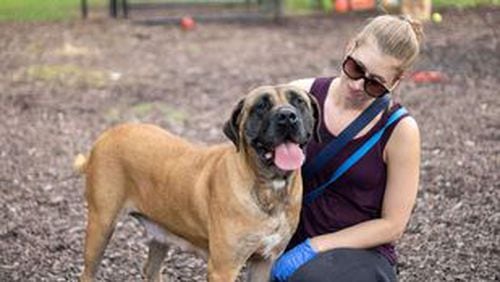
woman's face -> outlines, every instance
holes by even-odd
[[[387,89],[392,90],[397,83],[396,75],[398,75],[397,68],[401,64],[400,60],[381,52],[376,43],[372,40],[366,40],[364,43],[349,50],[347,54],[355,60],[365,71],[365,76],[369,77],[379,82],[387,88]],[[346,92],[346,98],[356,104],[363,104],[374,99],[365,92],[364,87],[365,79],[361,78],[356,80],[349,78],[343,70],[341,76]]]

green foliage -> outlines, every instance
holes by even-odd
[[[286,2],[286,6],[288,10],[295,11],[307,10],[311,9],[311,5],[310,0],[287,0]]]
[[[454,7],[452,6],[459,7],[473,7],[481,5],[500,5],[500,0],[433,0],[432,2],[434,7],[443,7],[447,6]]]
[[[143,102],[133,105],[115,105],[107,110],[104,116],[110,122],[118,122],[138,120],[147,120],[153,117],[160,119],[164,122],[172,124],[183,124],[189,118],[187,113],[166,103],[156,101],[154,102]]]
[[[0,21],[44,21],[67,20],[80,17],[80,0],[0,0]],[[332,0],[284,0],[288,11],[293,12],[303,12],[321,8],[326,11],[330,11],[332,6]],[[433,0],[433,7],[455,6],[460,7],[472,7],[480,5],[500,5],[500,0]],[[107,5],[108,0],[87,0],[90,7],[94,7],[99,6],[103,7]],[[223,0],[195,0],[198,1],[225,1]],[[171,1],[187,1],[185,0],[168,0]],[[133,0],[137,2],[144,1],[142,0]],[[154,0],[157,1],[166,1],[164,0]]]
[[[82,68],[78,66],[69,64],[63,65],[34,65],[27,68],[26,73],[26,77],[30,79],[46,81],[47,82],[57,82],[72,86],[75,85],[85,85],[98,88],[103,87],[107,83],[109,75],[104,71]]]
[[[287,9],[293,12],[315,9],[320,8],[319,5],[321,5],[325,11],[330,11],[335,0],[285,0]],[[432,2],[434,7],[473,7],[481,5],[500,5],[500,0],[433,0]]]
[[[321,9],[326,12],[328,12],[332,10],[332,0],[282,0],[286,2],[285,3],[286,8],[289,12],[296,13],[304,12],[313,10],[317,10]]]
[[[75,18],[80,16],[80,0],[0,0],[0,21],[12,20],[17,21],[46,21],[65,20]],[[88,0],[89,6],[101,5],[105,5],[106,0]]]

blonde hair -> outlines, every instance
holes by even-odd
[[[420,45],[423,38],[423,29],[421,23],[408,16],[383,15],[374,18],[362,29],[354,39],[356,46],[359,46],[369,38],[373,38],[382,52],[388,55],[400,60],[401,64],[397,70],[401,73],[410,67],[414,62],[418,56],[420,49]]]

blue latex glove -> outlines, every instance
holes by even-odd
[[[282,282],[286,282],[291,275],[301,266],[316,256],[317,252],[312,248],[311,243],[309,238],[303,242],[287,252],[282,255],[274,264],[271,272],[271,276],[274,281]]]

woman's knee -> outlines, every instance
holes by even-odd
[[[298,282],[347,281],[397,281],[396,275],[394,269],[387,260],[375,251],[354,249],[336,249],[334,250],[322,253],[296,271],[289,280],[291,282]]]

